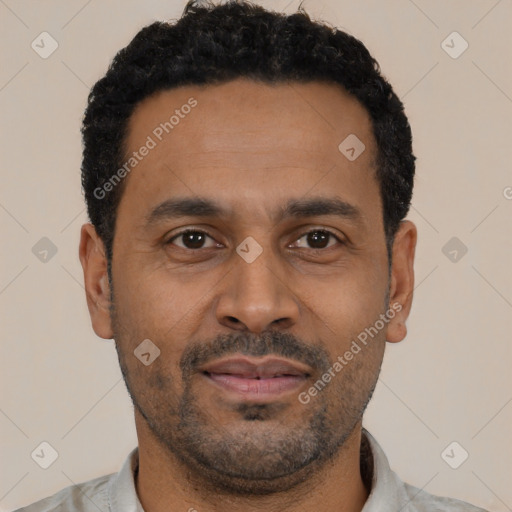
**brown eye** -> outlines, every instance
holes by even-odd
[[[168,243],[176,245],[181,248],[186,249],[195,250],[205,248],[216,247],[218,244],[206,233],[202,231],[196,230],[188,230],[174,236],[174,237],[170,239]],[[210,239],[210,246],[205,246],[205,243]],[[176,241],[180,241],[182,243],[176,243]]]
[[[334,234],[329,231],[316,229],[309,232],[305,234],[296,241],[299,247],[304,247],[312,249],[324,249],[332,246],[331,239],[334,243],[341,241]]]

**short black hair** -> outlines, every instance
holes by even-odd
[[[185,85],[219,84],[243,77],[266,83],[323,81],[338,84],[357,99],[370,115],[377,146],[376,170],[383,206],[383,220],[389,257],[396,231],[409,209],[412,195],[415,166],[411,130],[401,102],[386,79],[381,75],[378,63],[359,40],[342,31],[311,19],[301,7],[291,15],[269,11],[246,0],[229,0],[221,5],[208,1],[189,0],[181,18],[174,23],[155,22],[141,29],[127,46],[117,53],[104,76],[95,84],[90,93],[81,131],[83,139],[82,182],[90,220],[105,245],[107,260],[111,262],[117,209],[124,185],[103,188],[125,161],[128,122],[137,104],[157,91],[166,90]]]

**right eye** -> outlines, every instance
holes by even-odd
[[[176,234],[172,238],[168,240],[167,244],[173,244],[185,250],[190,250],[207,249],[217,247],[222,245],[217,242],[207,233],[203,231],[195,229],[188,229]],[[204,245],[208,238],[213,242],[207,248]],[[181,240],[181,243],[176,243],[175,240]]]

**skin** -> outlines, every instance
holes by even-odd
[[[380,193],[373,164],[377,150],[367,110],[336,85],[318,82],[268,85],[242,79],[216,86],[187,86],[158,93],[140,103],[129,121],[128,153],[138,150],[154,129],[192,96],[199,104],[128,175],[116,218],[111,284],[108,279],[104,245],[91,224],[82,226],[80,248],[89,310],[96,335],[106,339],[114,338],[126,384],[134,402],[139,449],[139,471],[136,482],[139,499],[147,512],[196,509],[200,511],[312,511],[321,501],[323,510],[360,511],[369,495],[361,477],[359,456],[363,412],[377,381],[386,342],[399,342],[405,337],[414,284],[413,264],[417,233],[413,222],[403,220],[394,241],[389,275]],[[250,352],[283,355],[289,347],[289,358],[304,363],[307,354],[314,356],[309,377],[299,389],[267,405],[234,400],[207,381],[187,357],[204,351],[209,358],[239,352],[241,338]],[[352,341],[396,302],[402,309],[307,405],[299,402],[297,393],[308,390],[329,366],[349,349]],[[165,200],[184,196],[211,199],[230,209],[226,216],[166,218],[147,227],[147,214]],[[275,214],[289,199],[339,198],[359,209],[358,220],[331,215],[278,219]],[[352,132],[367,146],[364,152],[351,163],[337,147]],[[162,352],[153,363],[145,367],[132,353],[144,339],[150,339]],[[248,264],[235,250],[250,235],[264,250],[256,260]],[[185,237],[173,238],[186,227],[208,232],[203,246],[188,243]],[[323,245],[306,235],[316,229],[334,233]]]

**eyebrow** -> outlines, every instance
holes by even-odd
[[[199,197],[183,197],[165,200],[154,208],[146,217],[146,228],[161,221],[185,217],[227,218],[232,214],[232,210],[213,200]],[[279,208],[275,217],[276,222],[289,218],[303,218],[333,215],[354,222],[361,222],[363,216],[360,210],[355,206],[338,198],[314,197],[306,199],[290,199],[285,206]]]

